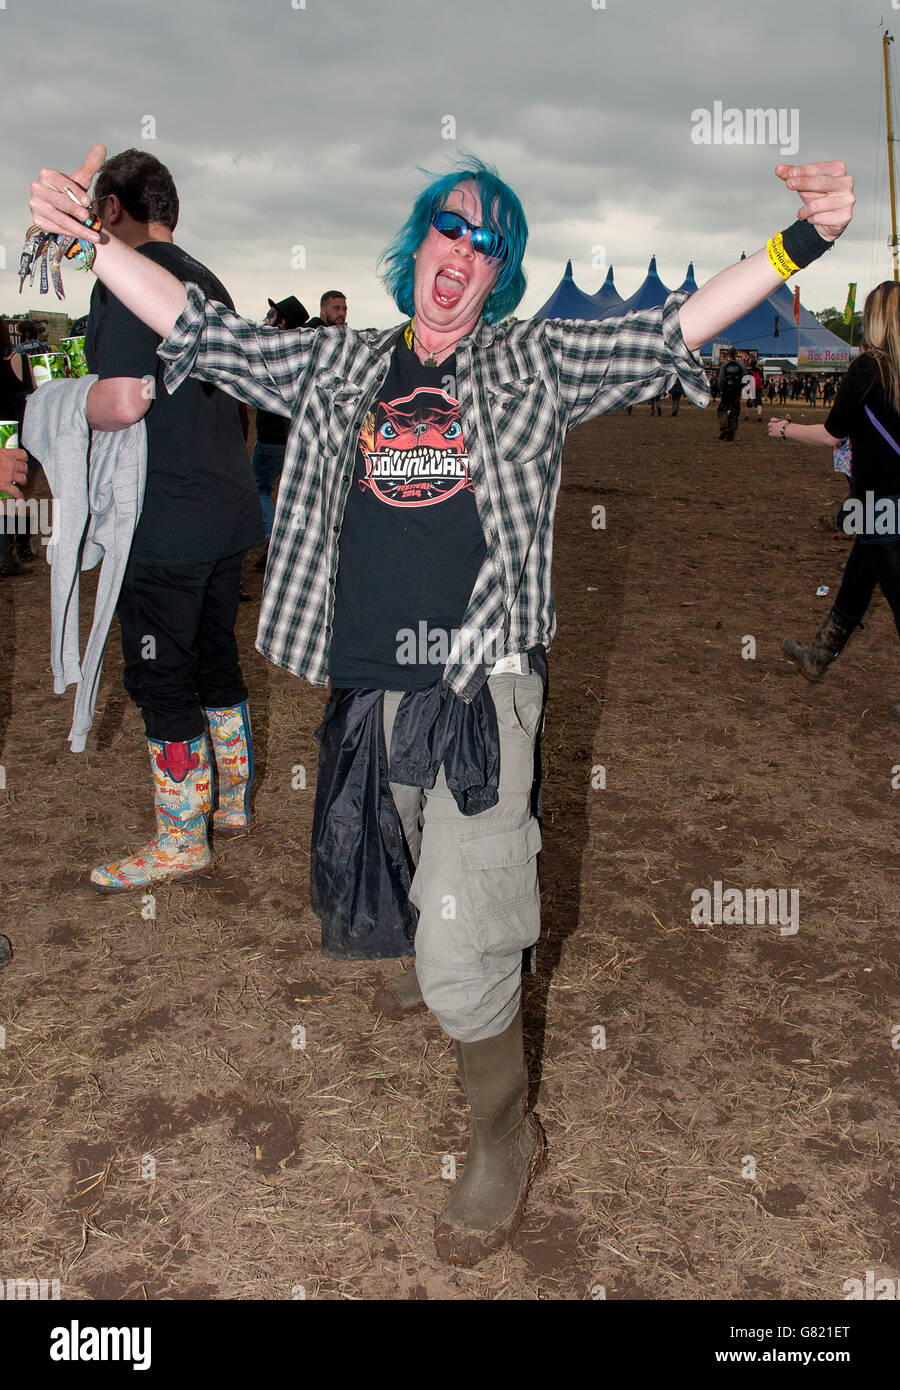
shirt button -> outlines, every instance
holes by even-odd
[[[332,529],[335,534],[339,533],[340,529],[340,525],[334,525]]]

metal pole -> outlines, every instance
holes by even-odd
[[[900,265],[898,265],[898,250],[895,183],[893,149],[894,137],[893,133],[890,88],[888,46],[894,40],[886,30],[883,36],[883,49],[886,105],[889,179],[892,231],[890,246],[891,250],[894,282],[900,281]]]

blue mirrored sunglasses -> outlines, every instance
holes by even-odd
[[[471,233],[471,243],[474,251],[489,259],[500,259],[504,253],[505,243],[502,236],[488,228],[473,225],[459,213],[445,210],[440,210],[432,217],[432,226],[441,234],[451,240],[457,240],[467,233]]]

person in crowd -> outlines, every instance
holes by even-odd
[[[804,426],[777,419],[769,420],[769,436],[833,448],[849,439],[852,458],[850,497],[844,504],[843,530],[855,537],[836,598],[822,626],[805,647],[788,637],[783,647],[810,681],[820,681],[830,664],[840,655],[855,629],[860,626],[878,586],[890,606],[900,634],[900,396],[900,283],[885,281],[868,294],[863,311],[863,333],[866,350],[852,362],[839,387],[825,423]],[[900,703],[892,711],[900,718]]]
[[[244,553],[263,541],[262,517],[235,400],[212,384],[194,380],[175,395],[167,389],[156,349],[160,340],[102,280],[93,289],[85,346],[88,369],[99,377],[87,396],[87,421],[92,429],[118,431],[144,419],[147,433],[147,478],[143,504],[117,606],[123,650],[125,687],[144,718],[156,815],[156,836],[136,853],[94,867],[89,880],[98,891],[113,892],[142,889],[159,882],[203,873],[213,861],[208,839],[210,821],[217,834],[241,833],[249,828],[253,761],[249,707],[234,634]],[[170,171],[151,154],[133,149],[112,157],[99,169],[92,207],[102,221],[103,234],[135,258],[178,284],[195,283],[215,301],[233,308],[228,292],[214,274],[174,242],[180,202]],[[213,816],[210,741],[215,759],[217,807]]]
[[[734,440],[740,421],[740,411],[745,372],[737,357],[737,351],[730,347],[725,353],[718,374],[718,392],[719,402],[717,413],[720,440]]]
[[[319,327],[342,326],[346,324],[347,318],[347,303],[346,296],[340,290],[328,290],[321,296],[319,315],[307,321],[309,327]]]
[[[764,387],[764,378],[760,367],[758,361],[754,360],[750,368],[751,374],[753,379],[754,391],[753,399],[756,406],[756,415],[757,421],[762,421],[762,410]]]
[[[19,521],[6,506],[6,500],[17,501],[23,498],[22,488],[28,480],[28,455],[22,447],[0,449],[0,491],[6,495],[0,499],[0,578],[16,577],[31,572],[31,568],[23,565],[16,552]],[[0,420],[11,423],[15,422],[21,430],[20,401],[22,382],[20,364],[18,372],[12,365],[13,351],[10,331],[6,318],[0,318]]]
[[[265,541],[265,548],[253,565],[257,571],[265,571],[268,555],[268,549],[274,518],[273,491],[282,471],[289,424],[284,415],[259,407],[256,416],[256,437],[252,457],[252,466],[261,504]],[[295,330],[309,323],[309,315],[304,305],[293,294],[278,302],[269,299],[269,311],[264,322],[280,331]]]
[[[48,352],[48,344],[41,338],[41,328],[37,320],[23,319],[17,323],[18,340],[9,359],[10,366],[20,382],[17,398],[16,413],[20,428],[20,438],[26,403],[36,386],[31,358]],[[11,564],[18,567],[15,573],[32,573],[31,563],[35,557],[31,547],[32,517],[26,510],[18,522],[13,553],[8,558]],[[33,496],[39,469],[38,460],[28,454],[28,476],[23,493],[26,502]]]

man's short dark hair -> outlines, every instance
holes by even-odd
[[[22,319],[16,324],[19,340],[25,342],[40,339],[40,327],[38,323],[29,319]]]
[[[321,295],[320,302],[320,309],[328,301],[335,298],[347,299],[345,295],[342,291],[336,290],[330,290]]]
[[[179,212],[179,201],[175,183],[169,170],[154,155],[132,148],[108,159],[100,169],[95,188],[94,196],[98,205],[104,197],[115,194],[129,216],[139,223],[159,223],[173,232],[177,224]]]

